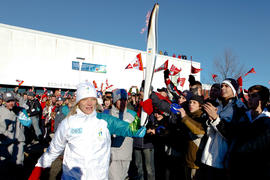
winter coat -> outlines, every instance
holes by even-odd
[[[185,158],[187,166],[188,167],[194,169],[198,169],[200,164],[201,154],[205,144],[203,140],[205,133],[204,125],[206,120],[207,120],[205,116],[204,115],[202,110],[198,110],[188,115],[187,115],[182,119],[182,123],[184,123],[188,129],[188,141],[187,152]]]
[[[206,123],[208,127],[207,128],[207,134],[208,138],[204,149],[203,152],[201,161],[202,163],[215,168],[225,168],[225,157],[227,154],[228,149],[229,145],[229,141],[226,137],[222,135],[221,130],[218,126],[221,121],[232,122],[239,120],[238,117],[238,110],[236,109],[244,108],[245,106],[241,101],[235,98],[229,100],[228,104],[224,106],[221,103],[218,107],[218,118],[214,121],[209,121]]]
[[[131,161],[132,159],[133,142],[133,138],[129,137],[123,137],[123,141],[120,147],[111,147],[111,160],[127,160]],[[131,123],[136,119],[134,118],[138,119],[136,121],[139,119],[136,113],[136,112],[133,111],[126,108],[123,114],[123,121],[130,123]],[[110,111],[110,115],[119,118],[119,110],[114,106],[113,105]]]
[[[235,134],[229,156],[230,157],[229,162],[231,173],[233,179],[239,179],[239,177],[246,179],[270,179],[270,126],[270,112],[265,109],[262,113],[253,120],[251,116],[251,111],[247,111],[242,117],[241,122],[250,122],[245,124],[241,123],[237,129],[237,134]]]
[[[52,162],[64,151],[63,170],[62,179],[103,180],[108,180],[108,172],[110,157],[111,134],[115,134],[123,136],[134,136],[137,130],[133,124],[128,123],[106,114],[94,112],[89,115],[84,114],[81,110],[77,109],[77,114],[67,117],[61,122],[49,147],[39,160],[36,166],[45,168],[50,167]]]
[[[42,115],[41,114],[42,110],[39,102],[37,99],[32,99],[34,100],[28,100],[26,103],[26,104],[29,108],[28,110],[27,108],[27,113],[29,113],[29,117],[36,116]]]
[[[64,105],[60,106],[57,112],[56,112],[54,125],[54,129],[57,130],[58,126],[63,119],[67,116],[70,110],[67,105]]]
[[[17,159],[23,160],[23,150],[15,150],[23,147],[19,146],[20,143],[24,143],[25,139],[24,132],[24,126],[22,125],[17,117],[21,108],[19,107],[13,106],[15,107],[11,110],[7,109],[5,106],[1,106],[0,109],[0,133],[1,139],[0,150],[0,154],[1,160],[7,159],[8,160],[13,162],[17,164],[21,164],[24,162],[18,162]],[[12,147],[13,145],[13,148],[9,148]]]
[[[137,149],[152,149],[154,148],[153,143],[153,137],[152,139],[151,135],[147,134],[142,138],[132,138],[134,139],[133,143],[133,147]],[[149,125],[153,123],[150,122],[153,122],[154,116],[152,113],[151,115],[146,118],[148,118],[148,122],[146,128],[148,129],[153,127],[149,127]]]

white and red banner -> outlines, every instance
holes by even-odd
[[[168,60],[166,60],[164,64],[161,65],[161,66],[154,70],[154,72],[157,72],[168,69]]]
[[[137,54],[135,59],[130,63],[127,65],[125,69],[137,69],[143,71],[143,66],[141,54],[140,52],[139,54]]]

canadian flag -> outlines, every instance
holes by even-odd
[[[179,84],[182,88],[184,86],[186,78],[180,78],[180,76],[177,80],[177,84]]]
[[[21,86],[24,82],[25,81],[16,79],[16,81],[18,84],[18,86]]]
[[[154,72],[157,72],[168,69],[168,60],[166,60],[164,64],[161,65],[161,66],[154,70]]]
[[[172,65],[170,69],[170,75],[173,76],[174,76],[179,73],[182,69],[178,69],[176,66]]]
[[[143,66],[141,54],[140,52],[138,55],[137,53],[135,60],[134,60],[130,63],[129,63],[125,69],[137,69],[143,71]]]
[[[195,74],[201,71],[203,69],[197,68],[196,68],[191,65],[191,73],[194,74]]]

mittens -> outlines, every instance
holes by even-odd
[[[44,170],[44,168],[40,167],[35,167],[32,172],[29,178],[27,179],[30,180],[40,180],[41,175]]]
[[[169,73],[170,73],[169,69],[165,69],[167,70],[164,70],[164,79],[167,80],[165,79],[169,78]]]

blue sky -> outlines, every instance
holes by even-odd
[[[194,61],[200,62],[203,70],[201,73],[201,79],[202,83],[212,83],[210,75],[216,72],[213,62],[215,58],[223,55],[225,49],[230,49],[237,58],[240,64],[245,64],[246,69],[249,70],[254,67],[257,74],[250,74],[244,78],[244,88],[248,88],[252,85],[261,84],[270,88],[269,80],[270,54],[270,0],[264,0],[161,0],[157,1],[149,0],[61,0],[1,0],[0,7],[0,23],[23,27],[41,31],[64,35],[130,48],[142,50],[146,50],[146,33],[140,34],[141,29],[145,26],[145,17],[148,11],[150,11],[156,2],[160,3],[158,29],[158,49],[163,51],[166,50],[171,57],[173,53],[187,55],[188,57],[192,56]]]

